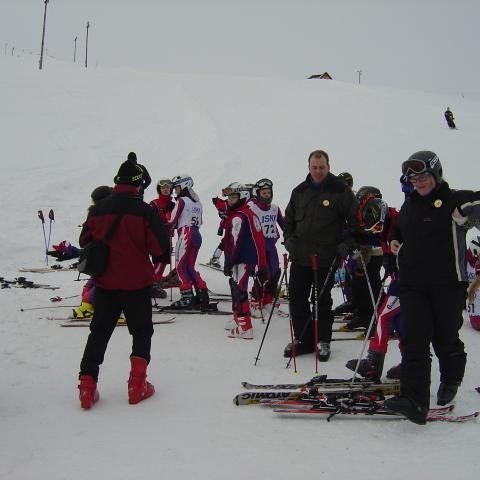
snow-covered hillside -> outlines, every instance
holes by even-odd
[[[450,186],[478,189],[480,175],[479,148],[480,103],[475,99],[360,86],[332,81],[255,79],[212,76],[182,76],[126,70],[86,69],[73,65],[50,62],[47,70],[39,72],[30,58],[0,57],[0,202],[1,276],[15,278],[19,266],[41,266],[44,260],[44,238],[36,210],[55,210],[56,221],[52,226],[52,244],[66,239],[77,245],[80,223],[84,220],[91,190],[100,184],[111,184],[119,165],[132,149],[155,180],[185,172],[192,175],[205,212],[200,260],[208,259],[217,243],[218,216],[210,200],[232,181],[253,182],[264,176],[274,181],[274,201],[284,209],[292,188],[306,177],[308,152],[321,147],[330,153],[332,172],[350,171],[357,187],[371,183],[381,188],[389,205],[400,207],[402,199],[399,185],[400,163],[416,150],[431,149],[438,153]],[[0,421],[0,477],[11,480],[40,479],[230,479],[309,477],[331,479],[473,478],[477,467],[478,424],[433,424],[423,427],[402,421],[339,419],[332,421],[277,418],[271,411],[255,407],[235,407],[231,401],[242,380],[263,382],[305,380],[314,374],[313,356],[298,358],[298,376],[286,369],[282,351],[289,339],[288,320],[274,316],[257,367],[253,365],[264,327],[256,320],[254,342],[226,339],[222,317],[177,315],[175,324],[156,326],[149,376],[158,394],[137,406],[129,406],[126,399],[130,343],[127,330],[118,328],[111,340],[99,381],[101,400],[91,411],[81,411],[77,397],[77,373],[88,329],[65,329],[44,317],[67,309],[20,312],[20,307],[49,306],[50,291],[13,289],[0,292],[1,318]],[[455,405],[459,414],[480,409],[480,398],[473,388],[479,384],[479,335],[466,322],[461,333],[469,356],[466,376]],[[359,354],[361,342],[335,342],[330,362],[320,365],[320,373],[348,378],[345,362]],[[48,274],[27,274],[28,278],[59,286],[58,295],[67,296],[81,293],[74,271]],[[220,273],[202,269],[211,290],[227,292],[227,282]],[[454,111],[459,131],[448,131],[442,115],[448,105]],[[393,341],[386,362],[386,368],[399,362],[399,350]],[[432,394],[438,386],[438,366],[434,361]],[[149,187],[145,200],[155,198],[155,188]]]

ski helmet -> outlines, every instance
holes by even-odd
[[[259,200],[264,200],[259,197],[259,190],[266,188],[269,188],[271,192],[271,197],[269,202],[270,204],[273,197],[273,182],[266,178],[264,178],[259,180],[254,184],[252,192],[255,197]]]
[[[171,180],[169,179],[160,179],[157,184],[156,190],[159,195],[161,192],[161,187],[167,186],[171,189],[173,188],[173,184]]]
[[[361,186],[356,195],[357,200],[360,201],[365,195],[369,194],[376,198],[382,199],[382,194],[380,190],[376,187],[372,186]]]
[[[173,177],[172,181],[173,187],[177,187],[178,186],[183,190],[187,188],[192,188],[194,184],[192,177],[187,174],[181,174],[174,177]]]
[[[339,178],[343,180],[347,186],[347,187],[351,189],[353,186],[353,178],[351,174],[347,172],[343,172],[339,174],[338,177]]]
[[[378,233],[383,230],[383,224],[385,223],[386,217],[388,211],[388,207],[386,203],[379,198],[371,197],[365,204],[362,209],[362,225],[365,230],[370,230]]]
[[[238,182],[233,182],[226,187],[222,191],[223,196],[227,197],[235,194],[239,196],[238,201],[233,205],[228,207],[230,210],[244,204],[250,197],[250,193],[248,188],[245,185]]]
[[[402,174],[410,178],[425,173],[430,173],[434,178],[438,186],[443,180],[443,172],[441,163],[436,153],[429,151],[420,151],[411,155],[407,160],[402,163]]]
[[[91,198],[94,204],[98,203],[101,200],[107,197],[112,193],[113,189],[112,187],[108,186],[99,186],[93,190],[91,194]]]
[[[469,244],[468,249],[472,256],[475,260],[479,258],[480,252],[480,236],[473,237]]]

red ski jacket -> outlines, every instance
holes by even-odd
[[[138,195],[138,188],[133,186],[120,184],[114,187],[112,195],[101,201],[90,209],[87,219],[83,226],[79,241],[81,248],[93,240],[102,240],[118,215],[123,212],[121,220],[108,242],[110,249],[109,263],[105,272],[101,275],[95,278],[96,286],[110,290],[121,290],[130,291],[137,290],[147,287],[153,283],[153,267],[150,259],[150,255],[157,261],[166,255],[168,262],[169,248],[169,239],[159,217],[151,207],[140,199]]]

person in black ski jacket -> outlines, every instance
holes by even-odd
[[[399,271],[399,294],[404,324],[404,331],[401,376],[401,395],[385,401],[385,407],[404,415],[415,423],[426,424],[430,400],[431,364],[430,343],[439,361],[440,385],[437,394],[437,404],[444,405],[452,401],[463,379],[466,363],[466,355],[463,344],[459,337],[459,330],[463,324],[462,312],[465,307],[467,290],[465,225],[468,219],[480,216],[480,192],[452,190],[443,178],[440,160],[433,151],[419,151],[402,164],[402,173],[409,178],[415,189],[402,206],[390,242],[392,252],[397,255]]]
[[[319,333],[319,344],[318,357],[320,361],[328,361],[330,354],[330,347],[333,320],[331,290],[334,282],[335,262],[346,258],[355,245],[349,233],[343,238],[344,231],[351,232],[358,229],[356,214],[358,204],[352,191],[343,180],[330,173],[329,157],[325,151],[317,150],[310,154],[308,160],[309,173],[305,181],[295,187],[285,211],[284,224],[284,243],[292,262],[290,273],[289,294],[290,309],[295,337],[295,355],[315,352],[314,327],[309,299],[314,279],[311,261],[312,255],[316,255],[318,260],[318,289],[324,288],[322,295],[318,300]],[[292,344],[288,344],[284,351],[284,357],[292,356]]]
[[[145,166],[138,163],[137,161],[137,157],[135,152],[130,152],[127,157],[127,161],[128,161],[141,168],[142,172],[142,183],[139,189],[139,194],[140,192],[141,196],[151,183],[151,178]]]

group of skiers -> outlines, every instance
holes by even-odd
[[[347,366],[368,378],[378,380],[381,376],[389,335],[395,330],[402,343],[402,364],[387,375],[402,380],[402,395],[391,402],[390,408],[421,424],[426,418],[430,380],[429,346],[431,342],[440,361],[441,385],[437,399],[440,404],[451,402],[463,377],[466,355],[458,335],[466,296],[467,274],[465,270],[465,231],[480,215],[480,193],[467,191],[453,192],[444,179],[440,162],[432,151],[417,152],[403,164],[401,180],[406,199],[400,213],[386,204],[378,187],[361,187],[355,195],[352,176],[345,172],[337,176],[331,173],[329,156],[324,150],[316,150],[309,155],[307,179],[293,190],[284,215],[273,202],[273,182],[265,177],[254,184],[231,183],[222,190],[223,198],[212,198],[221,220],[218,232],[223,237],[210,262],[218,268],[222,251],[224,255],[223,273],[228,276],[232,299],[233,318],[228,322],[228,337],[253,339],[252,308],[273,308],[278,296],[278,283],[281,273],[276,245],[283,229],[284,243],[290,258],[289,307],[294,339],[284,348],[285,357],[315,352],[321,362],[329,360],[334,313],[352,312],[346,329],[376,327],[366,359],[348,361]],[[93,239],[101,240],[117,217],[121,216],[119,232],[109,243],[111,255],[108,270],[95,280],[95,308],[80,372],[80,400],[83,408],[90,408],[99,396],[96,387],[98,370],[117,319],[123,310],[133,340],[128,400],[133,404],[153,394],[154,388],[146,379],[146,369],[150,359],[151,325],[151,284],[163,280],[170,259],[172,233],[176,228],[175,264],[181,296],[172,308],[209,308],[208,286],[194,266],[201,243],[202,205],[193,188],[194,181],[188,174],[160,180],[157,185],[158,197],[148,205],[140,200],[151,179],[145,167],[138,164],[132,151],[115,176],[115,188],[101,187],[104,196],[91,207],[80,238],[80,247]],[[476,288],[480,264],[477,247],[467,254],[475,286],[470,292],[472,327],[479,328]],[[337,268],[343,265],[347,271],[344,289],[346,303],[334,309],[331,293]],[[386,296],[383,290],[387,277],[391,278]],[[249,279],[254,276],[253,287],[249,297]],[[426,320],[418,324],[419,309]],[[419,255],[427,247],[429,254]]]

